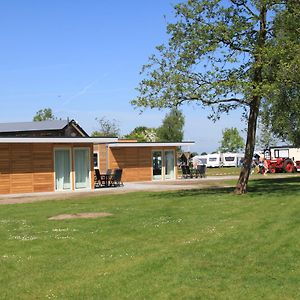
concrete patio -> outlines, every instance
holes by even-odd
[[[7,204],[29,203],[41,201],[54,200],[62,200],[78,198],[99,195],[119,194],[143,191],[152,191],[156,192],[163,191],[180,190],[204,188],[210,186],[214,186],[214,182],[225,180],[235,179],[239,178],[236,176],[210,176],[212,177],[197,179],[181,179],[169,181],[133,182],[124,183],[124,186],[117,187],[99,188],[92,190],[84,190],[57,192],[30,193],[22,194],[18,194],[0,195],[0,205]]]

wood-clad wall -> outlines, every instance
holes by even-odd
[[[98,162],[100,166],[99,167],[100,173],[106,173],[107,168],[107,145],[105,144],[97,144],[95,145],[94,146],[94,152],[97,153],[98,153]]]
[[[92,144],[51,144],[37,143],[0,144],[0,194],[13,194],[22,193],[45,192],[55,191],[54,182],[54,148],[70,148],[72,151],[74,147],[90,147],[91,167],[91,174],[93,174],[93,165],[92,161],[93,153],[93,148]],[[91,188],[93,188],[93,176],[91,176]]]
[[[126,182],[145,181],[152,181],[152,151],[159,150],[176,150],[176,147],[162,147],[158,148],[148,147],[130,147],[126,148],[121,148],[109,148],[108,152],[109,152],[108,158],[109,166],[112,169],[119,168],[123,169],[122,181]]]

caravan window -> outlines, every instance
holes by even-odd
[[[276,149],[278,150],[274,150],[274,154],[275,158],[288,158],[289,156],[289,150],[287,149]]]
[[[228,156],[229,157],[225,157],[225,161],[233,161],[236,159],[234,157]]]
[[[210,163],[211,162],[213,162],[217,161],[217,158],[209,158]]]

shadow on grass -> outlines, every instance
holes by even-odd
[[[174,198],[174,194],[176,194],[176,197],[195,197],[199,196],[203,197],[210,195],[221,195],[219,194],[227,195],[233,193],[234,189],[234,187],[220,187],[214,186],[216,187],[210,187],[198,189],[185,190],[171,191],[167,192],[163,192],[163,194],[159,193],[155,193],[151,194],[151,197],[156,198],[166,198],[170,199]]]
[[[249,181],[248,188],[248,194],[253,195],[272,195],[276,194],[285,195],[292,195],[296,193],[300,193],[300,177],[289,177],[285,178],[268,178],[254,179]],[[167,198],[173,198],[175,192],[177,197],[194,197],[198,196],[219,195],[223,194],[224,195],[233,194],[235,187],[222,187],[214,186],[205,188],[188,190],[184,190],[168,192],[164,192],[163,195],[159,193],[154,193],[150,196],[157,199],[162,197]]]
[[[274,194],[278,193],[285,194],[293,194],[296,192],[300,192],[300,177],[296,176],[298,177],[275,178],[269,179],[271,178],[265,179],[266,178],[251,180],[249,183],[248,188],[248,192],[250,193],[263,194]]]

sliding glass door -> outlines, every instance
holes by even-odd
[[[152,154],[152,176],[153,180],[158,180],[162,179],[162,151],[153,151]]]
[[[154,180],[169,179],[175,179],[175,154],[174,150],[156,150],[152,152],[152,179]]]
[[[174,168],[175,164],[174,155],[174,151],[172,150],[166,150],[165,152],[164,150],[164,155],[165,159],[164,163],[165,167],[165,179],[175,179],[175,175]]]
[[[70,150],[68,149],[55,149],[54,162],[55,160],[55,190],[61,191],[63,190],[67,190],[71,189],[71,159]]]
[[[88,148],[75,148],[74,151],[74,157],[75,177],[75,189],[90,188],[90,149]]]

